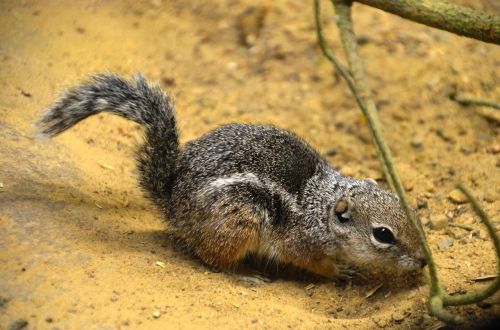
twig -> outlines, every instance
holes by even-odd
[[[466,7],[435,0],[356,0],[356,1],[385,11],[422,24],[464,36],[484,41],[489,43],[500,44],[500,16],[498,15],[485,13]]]
[[[489,297],[500,289],[500,276],[497,276],[495,280],[488,286],[482,290],[476,291],[461,295],[449,296],[451,295],[444,295],[443,300],[445,306],[456,305],[463,305],[476,303]],[[491,221],[484,211],[481,208],[478,203],[466,188],[461,183],[456,186],[467,198],[471,204],[475,212],[486,227],[490,237],[493,242],[497,258],[497,264],[498,272],[500,275],[500,240]]]
[[[428,265],[431,282],[431,296],[436,295],[442,291],[437,274],[437,268],[432,257],[432,253],[427,243],[426,237],[420,224],[405,195],[404,190],[393,164],[392,157],[389,149],[382,135],[381,129],[381,125],[376,106],[367,84],[362,63],[358,52],[356,38],[353,29],[351,14],[351,3],[344,0],[331,0],[335,8],[336,16],[336,21],[340,34],[345,53],[349,63],[350,71],[356,84],[355,89],[362,90],[363,100],[367,107],[361,109],[366,118],[379,152],[379,160],[383,163],[386,170],[393,189],[399,197],[401,204],[406,216],[410,220],[410,224],[417,235],[420,242],[423,253]]]
[[[359,107],[365,115],[368,111],[367,107],[364,102],[363,98],[358,91],[352,76],[346,69],[341,66],[337,59],[332,55],[331,51],[327,45],[322,33],[322,29],[320,17],[320,7],[319,0],[314,0],[314,12],[318,42],[323,53],[326,58],[333,64],[336,69],[340,74],[346,81]],[[392,181],[392,178],[384,162],[381,163],[386,179],[390,186],[393,191],[394,189],[394,185]],[[380,160],[383,158],[378,144],[375,140],[372,129],[370,129],[376,150],[377,156]],[[371,106],[375,106],[374,102]]]
[[[382,127],[376,106],[367,83],[363,67],[358,50],[351,17],[351,0],[331,0],[336,12],[336,21],[349,66],[349,74],[340,65],[326,45],[321,29],[319,0],[314,0],[314,9],[318,40],[321,48],[326,57],[330,60],[347,82],[357,102],[367,121],[375,143],[379,159],[383,165],[385,174],[392,188],[400,198],[401,205],[419,239],[424,256],[428,264],[430,286],[429,309],[431,314],[446,322],[456,322],[461,321],[459,317],[448,312],[445,307],[451,305],[463,305],[480,301],[490,296],[500,289],[500,276],[485,289],[458,296],[451,296],[445,293],[437,275],[437,268],[421,225],[409,204],[398,176],[393,164],[391,154],[382,134]],[[497,254],[499,272],[500,274],[500,244],[494,228],[484,212],[463,186],[457,186],[468,198],[476,212],[486,225],[494,243]]]
[[[500,103],[495,102],[487,100],[475,98],[468,98],[455,95],[457,94],[453,94],[449,96],[452,100],[464,106],[469,106],[473,105],[484,106],[500,110]]]
[[[445,309],[443,305],[442,295],[434,295],[436,296],[431,296],[429,299],[428,308],[431,313],[435,316],[442,321],[450,323],[457,323],[461,321],[461,318],[458,317],[452,314]]]
[[[468,231],[472,231],[475,229],[473,228],[462,224],[450,223],[449,226],[452,227],[460,228]]]

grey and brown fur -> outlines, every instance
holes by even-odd
[[[382,190],[372,179],[360,180],[345,176],[336,171],[305,142],[292,133],[270,126],[232,124],[220,127],[180,147],[172,102],[159,87],[149,85],[139,73],[131,81],[112,74],[100,74],[70,89],[48,110],[40,122],[43,135],[56,136],[85,118],[103,111],[108,111],[141,124],[145,130],[145,142],[137,155],[140,185],[175,230],[175,234],[180,238],[207,264],[227,270],[246,256],[252,254],[293,265],[327,277],[339,276],[341,265],[385,273],[404,273],[420,269],[423,262],[416,236],[408,225],[398,200],[392,193]]]

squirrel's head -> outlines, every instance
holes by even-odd
[[[374,273],[393,274],[401,274],[418,271],[426,264],[422,254],[417,236],[405,216],[399,200],[395,195],[380,188],[374,180],[363,180],[361,185],[352,189],[330,206],[328,219],[330,231],[340,243],[334,248],[342,251],[336,255],[348,264]]]

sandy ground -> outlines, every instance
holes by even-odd
[[[54,140],[37,140],[34,124],[42,109],[53,101],[58,91],[97,71],[110,71],[129,75],[138,70],[176,96],[177,114],[182,141],[188,141],[226,122],[270,123],[297,132],[346,175],[382,179],[366,126],[345,84],[339,80],[316,46],[310,2],[295,0],[269,2],[263,25],[250,48],[242,44],[240,36],[242,21],[237,17],[256,2],[252,1],[0,1],[0,329],[24,319],[29,329],[70,329],[277,328],[312,329],[440,328],[440,323],[425,313],[426,286],[420,283],[403,288],[387,283],[367,298],[377,283],[338,283],[305,277],[278,276],[269,284],[255,285],[234,274],[215,273],[178,249],[168,235],[168,227],[137,188],[133,156],[141,135],[137,126],[109,114],[92,117]],[[445,217],[449,224],[463,224],[471,230],[450,226],[438,231],[425,226],[447,290],[452,293],[468,292],[485,284],[473,280],[496,272],[492,248],[485,231],[466,204],[452,203],[448,197],[456,182],[462,181],[473,191],[488,214],[499,219],[499,121],[486,119],[480,108],[458,106],[446,96],[453,85],[464,95],[500,101],[500,48],[412,23],[367,7],[355,5],[355,19],[363,57],[391,146],[410,197],[424,221]],[[500,315],[500,307],[495,302],[456,309],[472,324]],[[336,52],[341,52],[330,8],[324,12],[325,29]],[[499,13],[500,9],[493,1],[474,2],[477,8]]]

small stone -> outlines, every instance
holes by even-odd
[[[398,310],[397,310],[393,312],[391,316],[394,321],[398,323],[402,322],[405,319],[406,315],[400,311]]]
[[[454,240],[451,237],[440,242],[437,246],[439,250],[443,250],[453,245]]]
[[[500,144],[494,144],[496,145],[491,145],[487,147],[486,148],[485,150],[487,153],[496,154],[500,153]]]
[[[152,314],[153,317],[157,319],[157,317],[158,319],[161,315],[160,311],[154,311]]]
[[[406,180],[403,182],[403,186],[406,191],[412,191],[414,187],[414,182],[410,180]]]
[[[413,299],[417,294],[417,292],[418,291],[414,290],[409,293],[407,298],[409,299]]]
[[[380,317],[377,317],[372,319],[378,327],[383,328],[385,328],[388,324],[388,320],[384,319]]]
[[[422,199],[419,198],[417,201],[417,208],[420,209],[427,209],[428,207],[428,202],[426,200]]]
[[[1,308],[7,304],[8,300],[6,297],[0,296],[0,308]]]
[[[460,147],[460,151],[464,154],[470,154],[476,151],[474,147],[473,146],[461,145]]]
[[[448,219],[446,215],[431,215],[429,219],[431,228],[435,230],[440,230],[446,228],[448,224]]]
[[[23,319],[20,319],[13,322],[9,325],[7,329],[10,330],[20,330],[26,328],[28,325],[28,321],[27,321]]]
[[[429,223],[430,222],[429,218],[425,217],[421,218],[420,219],[422,226],[427,226]]]
[[[453,144],[455,143],[455,139],[449,135],[443,130],[440,128],[439,128],[435,130],[436,135],[442,139],[444,141],[448,143]]]
[[[238,64],[235,62],[228,62],[227,64],[227,68],[230,70],[234,70],[238,68]]]
[[[449,193],[448,197],[453,203],[460,204],[465,203],[468,201],[466,197],[460,190],[456,189],[454,189]]]
[[[486,202],[491,203],[495,202],[496,198],[494,194],[490,192],[486,192],[485,194],[484,192],[484,198],[483,198]]]
[[[362,35],[362,34],[357,36],[356,40],[359,46],[362,46],[370,42],[370,37],[367,35]]]
[[[492,307],[492,304],[484,301],[480,301],[482,302],[478,302],[476,305],[480,308],[484,309],[488,309]]]
[[[338,151],[336,148],[331,148],[326,151],[326,156],[332,157],[333,156],[337,155]]]
[[[414,136],[411,140],[411,146],[416,149],[420,149],[423,145],[423,141],[421,137],[419,136]]]

